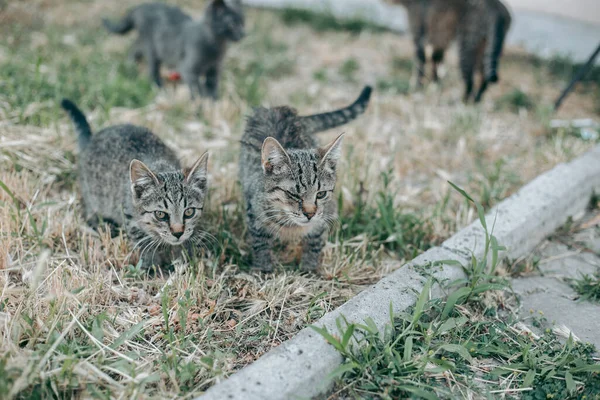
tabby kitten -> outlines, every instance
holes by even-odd
[[[298,116],[296,110],[286,106],[271,108],[258,108],[248,120],[242,140],[239,176],[243,191],[250,242],[253,252],[253,267],[265,271],[272,271],[274,266],[273,247],[277,240],[286,242],[299,238],[303,243],[302,269],[311,271],[317,268],[321,252],[324,246],[328,227],[337,217],[336,204],[333,194],[336,182],[336,170],[341,151],[342,134],[325,147],[318,147],[313,134],[345,124],[364,112],[370,99],[371,87],[365,87],[356,101],[351,105],[343,109],[327,113],[309,116]]]
[[[162,63],[176,70],[188,86],[192,99],[196,95],[206,95],[214,99],[218,98],[218,84],[221,65],[230,41],[237,42],[245,36],[243,7],[240,0],[212,0],[206,8],[203,20],[195,21],[177,7],[159,3],[145,3],[130,10],[123,19],[115,23],[103,18],[104,27],[113,33],[124,34],[135,28],[139,34],[130,52],[130,58],[139,59],[144,57],[148,65],[150,77],[160,88],[161,84],[160,67]],[[201,86],[200,79],[203,75],[205,79]]]
[[[505,38],[511,23],[510,13],[500,0],[386,0],[391,3],[401,4],[407,9],[409,24],[415,47],[415,56],[413,78],[417,86],[421,86],[425,73],[426,54],[425,49],[426,44],[432,45],[432,81],[438,81],[437,67],[443,60],[445,51],[456,37],[459,43],[460,68],[465,85],[464,101],[469,101],[473,92],[473,76],[476,71],[481,74],[481,83],[474,100],[480,101],[489,83],[494,83],[498,81],[497,69]]]
[[[86,221],[90,226],[95,227],[104,222],[115,228],[124,228],[129,236],[141,249],[142,264],[146,267],[168,265],[185,251],[190,254],[193,245],[199,244],[204,235],[199,228],[207,187],[207,168],[208,154],[204,153],[189,169],[182,170],[176,154],[148,129],[132,125],[119,125],[108,127],[93,135],[85,117],[72,101],[64,99],[61,104],[72,120],[78,133],[79,151],[78,176]]]

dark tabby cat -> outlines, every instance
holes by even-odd
[[[190,254],[193,245],[199,244],[204,235],[199,228],[207,187],[207,169],[208,153],[203,154],[189,169],[182,170],[176,154],[148,129],[131,125],[120,125],[108,127],[93,135],[85,117],[75,104],[65,99],[61,104],[72,120],[78,133],[79,149],[78,176],[86,221],[94,228],[100,223],[107,223],[114,228],[122,227],[141,249],[142,262],[145,267],[168,265],[185,250]]]
[[[475,97],[475,102],[479,102],[489,83],[498,82],[498,64],[502,52],[504,40],[511,23],[510,13],[500,0],[388,0],[388,2],[401,4],[406,7],[415,48],[414,80],[420,86],[425,73],[425,46],[428,42],[432,47],[432,80],[438,81],[437,67],[443,60],[445,51],[454,39],[458,37],[461,73],[466,86],[464,98],[467,102],[473,94],[473,76],[476,71],[481,74],[481,83]]]
[[[244,15],[240,0],[212,0],[206,9],[204,19],[200,21],[194,21],[179,8],[161,3],[146,3],[131,9],[123,19],[115,23],[103,18],[103,25],[113,33],[124,34],[133,29],[137,30],[139,35],[130,52],[130,58],[139,59],[143,57],[148,64],[150,77],[159,87],[161,86],[160,67],[162,63],[178,72],[189,87],[192,98],[196,95],[206,95],[216,99],[218,95],[218,83],[221,64],[225,55],[229,41],[238,41],[244,37]],[[205,77],[204,85],[199,84],[201,76]]]
[[[371,94],[371,88],[367,86],[352,105],[337,111],[309,116],[298,116],[294,109],[284,106],[268,109],[259,107],[248,120],[242,140],[239,176],[242,185],[247,214],[247,223],[253,254],[253,267],[265,271],[272,271],[274,264],[272,248],[276,240],[287,241],[301,238],[303,245],[302,266],[303,270],[315,270],[318,265],[321,251],[325,243],[328,226],[337,218],[336,203],[333,194],[336,182],[336,169],[341,151],[342,135],[324,147],[318,147],[313,134],[348,123],[366,110]]]

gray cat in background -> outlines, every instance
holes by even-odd
[[[285,242],[300,238],[303,246],[301,268],[310,272],[318,267],[321,251],[325,244],[328,227],[337,219],[337,206],[333,194],[337,178],[336,170],[341,151],[342,134],[325,147],[318,147],[313,134],[345,124],[364,112],[370,99],[371,88],[367,86],[353,104],[343,109],[327,113],[309,116],[298,116],[294,109],[284,106],[268,109],[259,107],[248,120],[241,142],[242,146],[239,167],[239,177],[243,190],[250,244],[253,251],[253,267],[265,271],[272,271],[274,266],[273,245],[277,240]]]
[[[160,87],[162,83],[160,76],[160,67],[162,63],[177,71],[189,88],[192,99],[196,95],[206,95],[214,99],[218,98],[218,83],[221,64],[225,55],[229,41],[237,42],[245,36],[243,7],[240,0],[212,0],[206,8],[204,18],[199,21],[195,21],[177,7],[159,3],[146,3],[131,9],[122,20],[115,23],[103,18],[103,24],[111,33],[124,34],[133,29],[137,30],[139,35],[130,52],[130,58],[139,59],[143,57],[148,64],[150,78]],[[203,87],[200,82],[202,76],[205,78]]]
[[[61,104],[72,120],[78,133],[79,151],[78,176],[86,221],[92,228],[103,222],[115,227],[122,227],[141,250],[142,264],[146,267],[168,265],[185,250],[190,254],[193,245],[198,245],[205,234],[199,230],[199,225],[207,189],[207,168],[208,154],[204,153],[189,169],[182,170],[176,154],[148,129],[132,125],[120,125],[108,127],[93,135],[85,117],[75,104],[65,99]]]

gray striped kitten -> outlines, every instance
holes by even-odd
[[[150,77],[160,88],[162,84],[160,74],[160,65],[164,64],[178,71],[189,88],[192,99],[196,95],[205,95],[214,99],[218,98],[218,85],[220,70],[229,42],[237,42],[245,36],[243,7],[240,0],[211,0],[207,6],[202,20],[196,21],[177,7],[161,3],[145,3],[131,9],[120,21],[114,22],[103,18],[103,23],[106,29],[115,34],[125,34],[134,28],[139,35],[133,45],[129,57],[136,60],[144,58],[148,65]],[[201,85],[200,77],[205,77]]]
[[[141,250],[141,260],[144,267],[169,265],[185,251],[190,255],[194,245],[199,244],[204,234],[199,228],[207,187],[207,169],[208,153],[204,153],[189,169],[182,170],[176,154],[148,129],[131,125],[119,125],[108,127],[92,135],[91,129],[83,113],[71,101],[64,99],[61,104],[72,120],[78,133],[79,150],[78,175],[85,217],[88,224],[95,228],[101,223],[108,223],[113,228],[125,228],[128,235]]]
[[[243,191],[250,242],[253,252],[253,268],[271,272],[274,266],[273,247],[277,240],[285,242],[301,239],[303,247],[301,268],[310,272],[318,267],[321,251],[325,244],[328,227],[337,218],[337,208],[333,193],[337,178],[336,170],[341,151],[342,134],[325,147],[318,147],[313,134],[348,123],[366,110],[371,94],[371,88],[367,86],[353,104],[341,110],[310,116],[298,116],[294,109],[284,106],[268,109],[259,107],[248,120],[242,140],[239,176]]]

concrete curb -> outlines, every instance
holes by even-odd
[[[552,233],[570,217],[576,216],[584,211],[593,193],[600,193],[600,144],[587,153],[568,164],[561,164],[526,185],[515,194],[492,209],[486,217],[487,225],[491,228],[495,220],[494,233],[499,243],[507,247],[503,257],[516,258],[529,252],[545,237]],[[200,399],[268,400],[273,399],[308,399],[326,391],[331,383],[327,376],[342,362],[342,356],[319,335],[310,328],[305,328],[293,338],[272,350],[255,362],[208,390]],[[441,247],[432,248],[335,310],[322,317],[316,325],[327,327],[329,331],[337,332],[336,321],[342,315],[350,322],[361,323],[369,316],[381,330],[389,320],[390,303],[395,313],[402,311],[413,305],[426,280],[415,267],[450,259],[466,264],[472,254],[478,258],[482,257],[485,242],[481,225],[478,220],[444,242]],[[453,280],[464,276],[460,268],[442,264],[433,275],[439,280]],[[440,295],[440,288],[433,288],[433,296]]]

